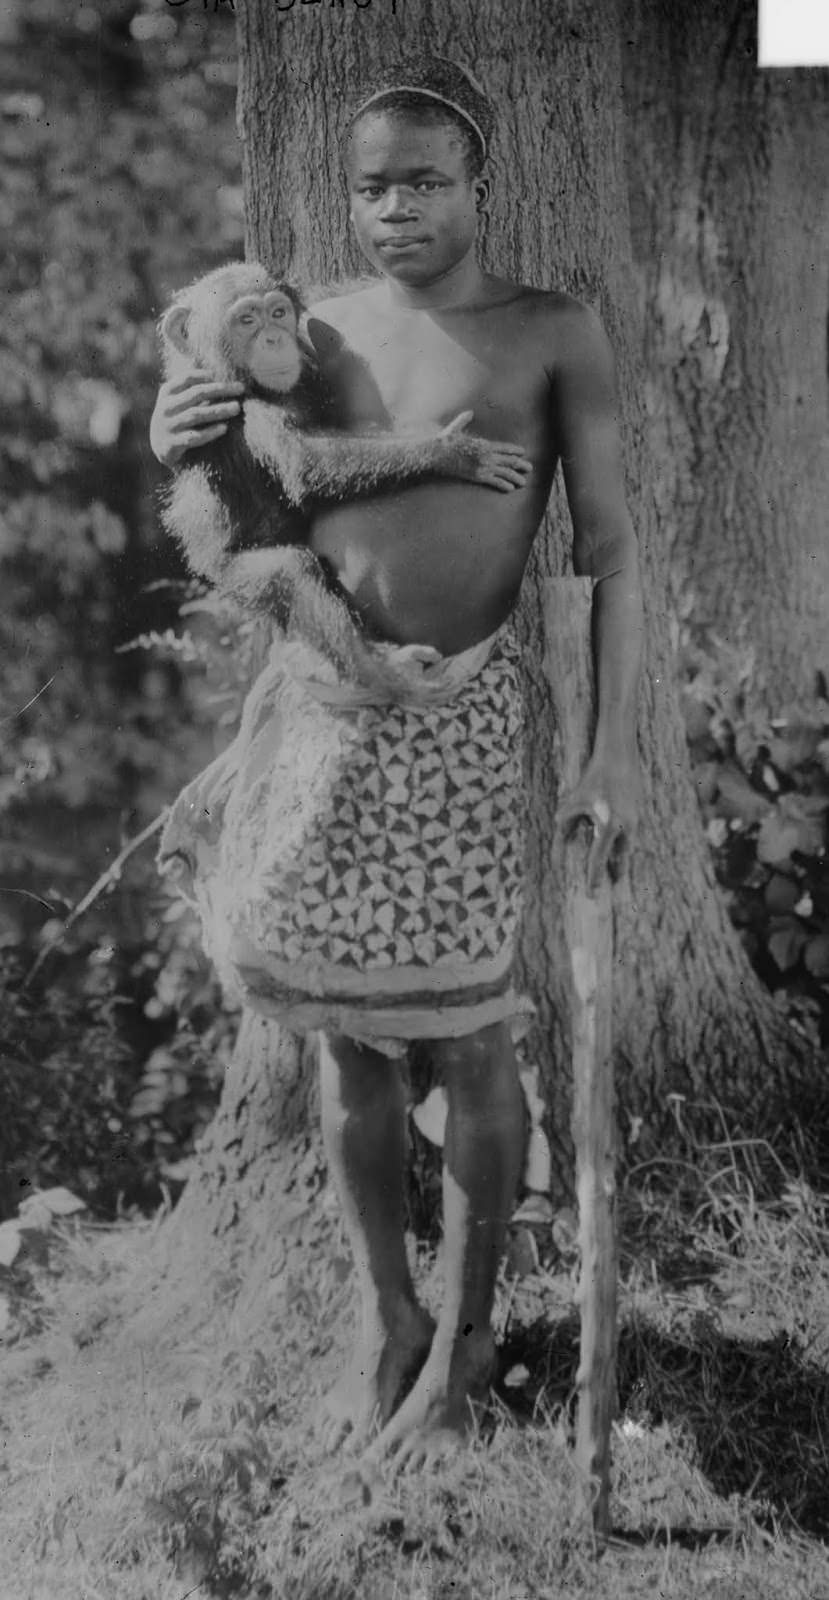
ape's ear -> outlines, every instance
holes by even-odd
[[[161,321],[161,334],[163,339],[168,342],[181,353],[187,355],[192,355],[188,337],[188,326],[190,318],[189,309],[183,305],[174,305],[167,310]]]

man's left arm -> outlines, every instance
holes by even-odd
[[[594,836],[588,872],[591,889],[597,887],[610,863],[616,864],[635,834],[642,803],[642,785],[637,742],[637,701],[643,649],[643,608],[637,542],[626,504],[613,358],[607,338],[596,316],[584,307],[572,306],[558,340],[552,381],[555,427],[574,534],[573,554],[575,574],[593,578],[593,644],[597,691],[597,722],[591,756],[575,790],[560,808],[559,825],[569,831],[583,816],[593,824]]]

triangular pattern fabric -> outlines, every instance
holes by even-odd
[[[377,1041],[460,1034],[514,1013],[511,971],[522,896],[524,829],[521,701],[516,643],[505,629],[465,674],[461,657],[411,662],[412,695],[381,705],[349,700],[348,685],[334,686],[322,699],[312,672],[297,671],[296,654],[287,665],[278,648],[249,696],[238,737],[230,751],[185,789],[173,807],[162,841],[162,866],[174,856],[189,862],[188,889],[202,916],[205,943],[228,987],[247,1004],[298,1028],[321,1026]],[[439,698],[442,662],[452,663],[445,698]],[[429,694],[422,702],[420,685],[428,676]]]

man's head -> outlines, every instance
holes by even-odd
[[[466,70],[440,58],[420,58],[401,62],[365,85],[351,112],[344,155],[353,222],[363,252],[385,274],[410,284],[427,283],[444,273],[474,247],[478,217],[489,197],[489,179],[484,175],[493,118],[488,99]]]

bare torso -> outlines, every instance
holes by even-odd
[[[551,413],[551,382],[557,313],[566,318],[569,300],[487,277],[480,305],[460,310],[415,310],[394,305],[385,283],[323,304],[310,313],[309,332],[336,384],[342,408],[342,425],[355,432],[372,423],[398,430],[432,431],[466,409],[473,411],[472,432],[521,444],[534,465],[528,487],[503,494],[465,481],[426,481],[375,497],[319,509],[310,541],[355,599],[370,631],[389,640],[432,644],[446,654],[461,651],[496,630],[513,608],[530,549],[545,507],[557,461]]]

